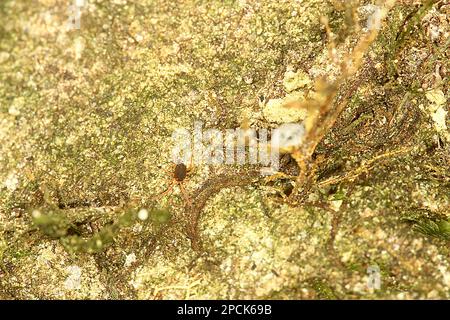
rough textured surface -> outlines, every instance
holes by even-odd
[[[315,79],[324,75],[333,80],[340,71],[328,54],[327,35],[320,18],[326,15],[335,38],[337,55],[342,61],[364,31],[357,31],[356,21],[363,27],[376,7],[367,1],[355,1],[354,8],[342,1],[166,1],[88,0],[82,11],[80,30],[67,30],[68,0],[0,1],[0,210],[0,298],[12,299],[61,298],[95,299],[248,298],[253,299],[450,298],[449,242],[450,238],[450,136],[448,128],[449,58],[449,5],[442,1],[401,1],[393,7],[357,73],[339,90],[338,99],[350,92],[346,109],[316,149],[314,183],[300,196],[289,197],[295,179],[263,179],[254,166],[196,165],[183,182],[187,197],[176,184],[172,192],[157,197],[172,184],[171,167],[172,131],[180,127],[193,128],[194,121],[202,120],[204,128],[233,129],[245,124],[257,128],[273,128],[280,122],[306,118],[304,110],[285,108],[292,97],[299,101],[316,93]],[[381,289],[368,288],[367,267],[377,264],[381,271]],[[285,156],[281,170],[291,175],[299,174],[295,162]]]

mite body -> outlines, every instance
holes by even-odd
[[[187,174],[187,168],[185,164],[181,163],[180,163],[175,166],[174,175],[174,179],[179,182],[183,181],[186,178]]]

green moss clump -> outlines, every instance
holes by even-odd
[[[121,229],[129,227],[139,221],[144,222],[139,218],[136,209],[129,209],[119,216],[116,222],[109,225],[105,226],[92,236],[87,238],[82,236],[78,225],[70,221],[62,210],[51,209],[41,212],[41,210],[34,210],[32,216],[34,225],[44,234],[53,239],[59,239],[62,245],[70,252],[80,252],[91,253],[100,252],[114,243],[115,238]],[[149,212],[148,222],[154,224],[156,227],[160,227],[170,221],[171,215],[168,210],[156,209]]]

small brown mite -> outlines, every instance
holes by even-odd
[[[187,203],[191,204],[189,197],[184,187],[189,170],[185,164],[181,163],[176,164],[172,164],[170,170],[167,170],[171,180],[168,187],[165,191],[154,197],[154,199],[159,199],[164,196],[170,193],[173,189],[175,185],[178,185],[184,199]]]
[[[174,175],[175,180],[180,182],[184,180],[186,178],[187,174],[187,168],[185,164],[181,163],[180,163],[175,166]]]

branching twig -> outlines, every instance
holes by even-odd
[[[316,80],[316,87],[317,91],[322,98],[321,101],[311,100],[302,103],[297,107],[306,108],[309,113],[306,123],[307,133],[303,143],[300,147],[293,151],[292,156],[297,162],[301,171],[297,180],[296,192],[310,181],[308,173],[311,167],[311,158],[317,146],[334,125],[338,117],[347,105],[349,96],[335,107],[334,102],[342,85],[352,76],[357,73],[362,64],[364,55],[375,40],[379,32],[379,28],[375,26],[369,29],[367,33],[363,35],[354,48],[343,61],[340,66],[341,73],[333,83],[328,83],[323,79]],[[387,0],[377,13],[377,17],[371,18],[377,20],[371,24],[379,25],[395,2],[394,0]],[[330,39],[331,43],[329,52],[332,60],[335,53],[335,46],[332,39]],[[328,35],[331,36],[331,31],[325,18],[321,20],[325,25]]]

